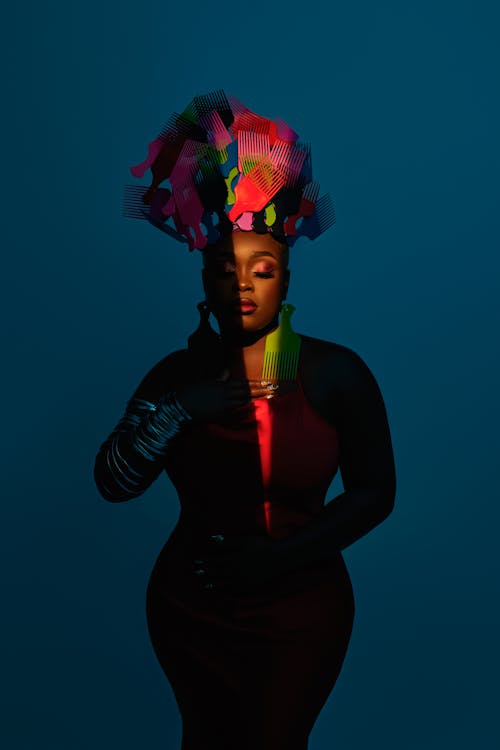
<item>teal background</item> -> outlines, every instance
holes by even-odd
[[[150,571],[178,516],[178,501],[165,475],[140,499],[116,506],[103,501],[91,479],[95,453],[122,414],[127,400],[148,369],[167,353],[182,346],[197,323],[196,303],[202,299],[201,258],[146,224],[120,217],[123,186],[171,111],[180,111],[194,95],[223,87],[263,116],[282,116],[312,145],[315,177],[336,201],[337,225],[313,243],[302,239],[292,250],[289,300],[296,306],[295,330],[354,348],[371,368],[383,393],[391,427],[398,477],[396,508],[388,520],[344,552],[355,592],[356,619],[343,671],[311,734],[310,750],[370,748],[432,750],[493,747],[500,736],[494,714],[498,701],[498,452],[499,200],[498,7],[492,2],[387,2],[241,4],[76,2],[26,3],[4,12],[3,69],[2,374],[3,571],[1,741],[7,750],[94,750],[180,747],[181,721],[173,693],[154,656],[146,627],[145,592]],[[343,490],[337,476],[327,499]]]

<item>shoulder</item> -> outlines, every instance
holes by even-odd
[[[342,344],[301,335],[302,342],[301,363],[301,374],[305,393],[313,406],[328,419],[338,425],[363,408],[373,404],[383,405],[382,396],[377,381],[370,368],[360,354],[353,349]]]
[[[374,379],[373,374],[361,355],[353,349],[338,343],[307,336],[301,334],[303,364],[306,369],[314,369],[316,377],[327,380],[332,387],[346,388],[351,389],[364,381]]]
[[[151,367],[144,376],[133,394],[132,398],[142,398],[154,402],[158,400],[163,393],[174,388],[185,380],[189,371],[189,353],[187,349],[179,349],[168,354]]]

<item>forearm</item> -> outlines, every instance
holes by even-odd
[[[161,473],[165,456],[171,442],[190,419],[189,415],[178,402],[173,392],[163,395],[158,404],[142,399],[136,398],[129,401],[126,412],[114,430],[100,448],[95,461],[94,478],[97,487],[103,498],[111,502],[125,501],[141,495]]]
[[[296,530],[287,538],[280,540],[280,560],[284,571],[298,570],[312,564],[332,559],[338,552],[347,547],[365,535],[384,520],[392,511],[394,504],[394,492],[378,490],[350,489],[337,496],[323,507],[320,513],[304,526]]]

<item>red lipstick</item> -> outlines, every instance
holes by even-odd
[[[235,311],[248,314],[254,311],[258,306],[249,298],[243,297],[235,300],[234,307]]]

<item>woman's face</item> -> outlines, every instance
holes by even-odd
[[[266,326],[277,317],[288,288],[290,271],[285,268],[285,248],[269,234],[261,234],[251,231],[236,231],[209,249],[202,274],[207,303],[218,322],[221,331],[234,332],[238,330],[249,332],[256,332]],[[245,299],[254,304],[245,305]]]

